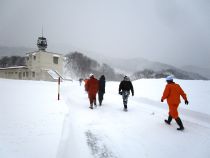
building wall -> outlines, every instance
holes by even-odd
[[[60,74],[62,75],[63,73],[63,56],[59,54],[42,51],[38,51],[36,52],[35,52],[28,54],[26,61],[27,67],[33,72],[35,72],[35,79],[38,80],[52,80],[48,73],[47,73],[46,69],[50,69],[56,71]],[[56,61],[58,62],[55,62]]]
[[[42,70],[41,73],[41,78],[42,76],[43,80],[48,81],[54,81],[56,80],[52,78],[47,71],[49,70]]]
[[[26,67],[18,68],[19,67],[13,68],[4,68],[0,69],[0,76],[1,78],[16,79],[35,80],[39,80],[54,81],[54,79],[49,75],[47,71],[49,70],[53,70],[58,72],[58,73],[62,75],[63,71],[62,72],[63,64],[63,56],[55,53],[51,53],[43,51],[35,51],[37,52],[28,53],[26,59]]]
[[[2,78],[15,79],[19,79],[24,80],[33,79],[32,73],[31,73],[29,69],[25,68],[7,68],[3,69],[0,69],[0,77]]]
[[[40,67],[38,68],[43,69],[50,69],[55,70],[59,72],[60,74],[64,73],[62,72],[63,64],[63,59],[62,55],[55,54],[51,53],[47,53],[46,52],[38,54],[40,55],[40,65],[39,65]],[[56,59],[57,57],[57,61]]]

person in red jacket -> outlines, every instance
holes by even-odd
[[[173,82],[173,76],[168,76],[166,79],[167,84],[163,93],[163,95],[161,99],[161,103],[162,102],[166,99],[169,107],[169,113],[168,120],[165,120],[166,123],[170,125],[170,124],[172,120],[174,118],[179,126],[180,127],[176,129],[178,130],[184,130],[184,127],[182,122],[178,114],[178,110],[177,110],[179,105],[181,101],[180,100],[180,95],[185,100],[185,104],[189,104],[188,103],[187,97],[185,93],[180,86],[180,85]]]
[[[90,79],[89,78],[86,84],[85,88],[88,93],[89,100],[90,102],[90,106],[89,108],[93,109],[93,102],[96,107],[96,95],[99,89],[99,81],[95,78],[93,74],[91,74],[89,75]]]

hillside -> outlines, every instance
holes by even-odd
[[[206,80],[208,79],[198,74],[190,72],[184,71],[180,69],[174,68],[170,68],[172,69],[165,69],[157,71],[155,71],[152,69],[145,69],[142,71],[138,71],[134,73],[131,77],[132,80],[135,80],[143,78],[157,78],[155,79],[160,78],[164,78],[168,76],[168,75],[172,75],[176,78],[178,79],[193,80]]]
[[[177,78],[179,79],[202,80],[207,80],[209,76],[203,73],[198,73],[201,71],[189,71],[186,69],[177,68],[177,67],[170,65],[158,62],[151,61],[143,58],[125,59],[113,59],[111,58],[106,62],[109,63],[109,64],[120,72],[124,72],[125,74],[129,74],[133,80],[144,78],[162,78],[167,76],[168,75],[173,75]]]
[[[64,65],[64,73],[66,77],[69,77],[74,79],[77,80],[80,78],[82,78],[84,79],[88,77],[90,73],[93,73],[98,79],[101,75],[105,75],[106,76],[106,80],[110,80],[114,81],[116,80],[120,80],[122,76],[114,71],[114,69],[108,65],[104,63],[100,63],[93,59],[84,55],[84,54],[78,52],[74,52],[66,55],[65,56],[66,59]]]

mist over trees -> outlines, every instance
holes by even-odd
[[[131,77],[132,80],[135,80],[143,78],[164,78],[168,76],[168,75],[172,75],[176,78],[178,79],[197,80],[206,80],[208,79],[198,74],[190,72],[185,71],[178,69],[173,68],[175,69],[170,68],[172,69],[168,69],[156,71],[151,69],[143,69],[145,70],[135,72]]]
[[[92,59],[86,56],[79,52],[73,52],[66,55],[65,56],[65,62],[64,69],[65,67],[65,72],[64,72],[66,76],[69,76],[74,79],[84,78],[88,78],[89,74],[92,73],[98,78],[102,75],[105,75],[107,81],[108,80],[112,80],[114,81],[122,79],[122,76],[114,71],[115,70],[108,65],[103,63],[101,64],[100,64],[95,60]]]
[[[7,56],[3,56],[5,57],[1,57],[0,62],[0,67],[5,68],[5,67],[18,66],[25,66],[26,65],[25,61],[25,57],[17,56],[13,56],[9,57]]]

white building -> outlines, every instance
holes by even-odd
[[[28,53],[26,55],[26,66],[18,66],[14,67],[0,68],[0,78],[16,79],[25,80],[40,80],[51,81],[55,81],[59,78],[57,77],[62,77],[63,71],[63,55],[61,54],[44,51],[47,47],[47,43],[46,38],[42,37],[39,37],[37,43],[39,50],[34,52]]]

